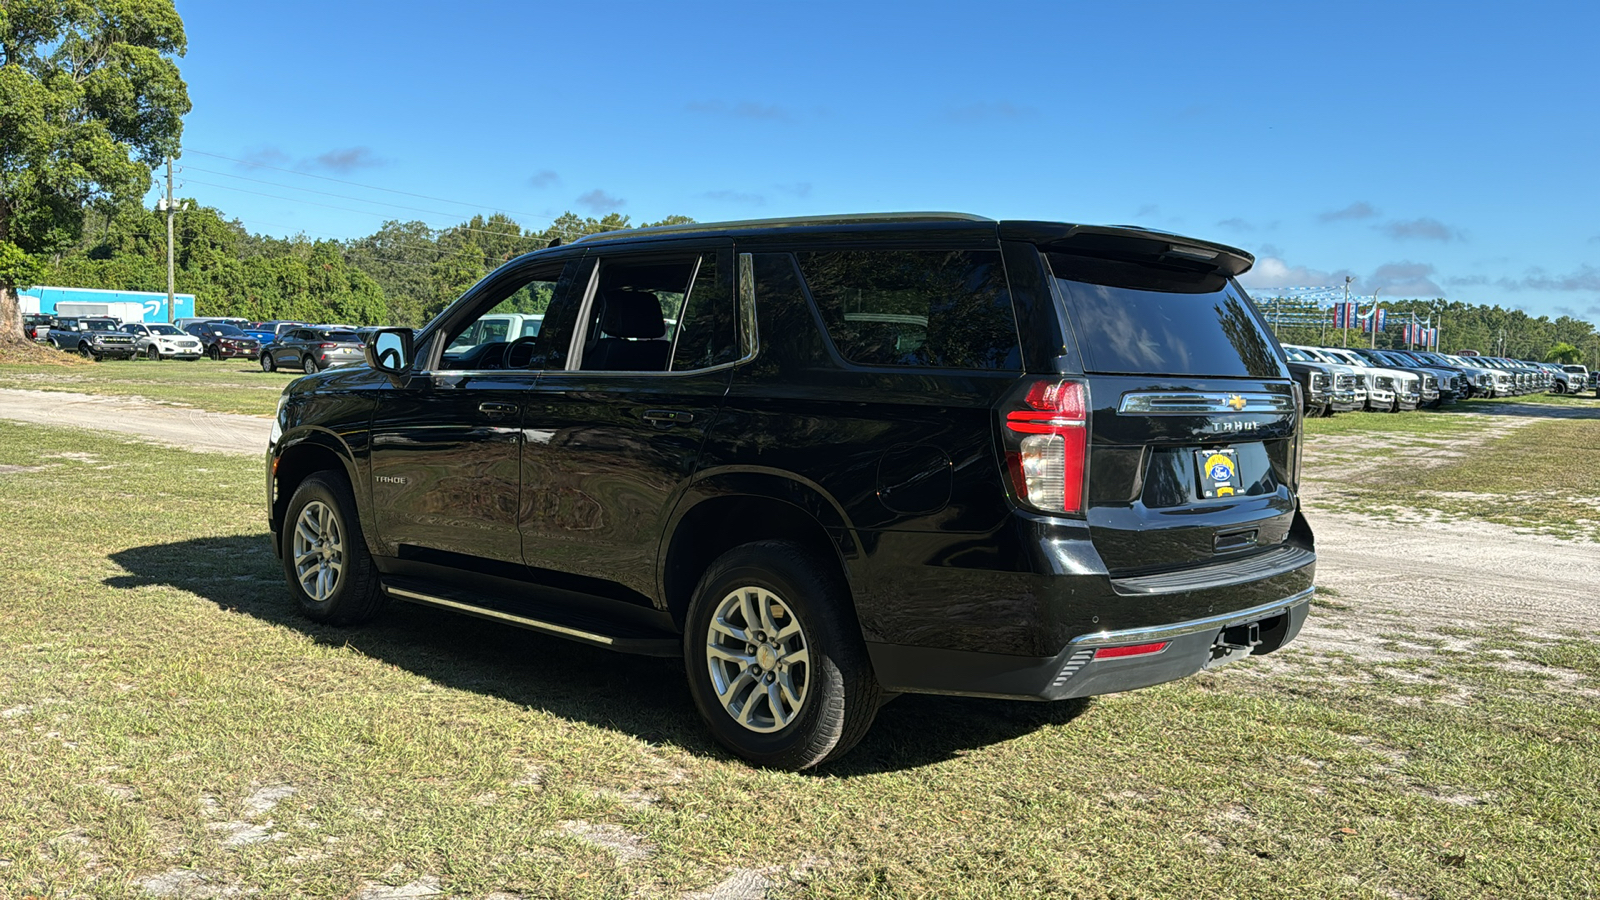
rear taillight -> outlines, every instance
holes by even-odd
[[[1007,463],[1018,499],[1036,509],[1049,512],[1082,513],[1087,453],[1087,392],[1084,384],[1076,381],[1053,380],[1031,383],[1020,401],[1004,412],[1004,437]]]
[[[339,345],[335,343],[321,343],[317,345],[321,349],[331,349],[335,348]]]

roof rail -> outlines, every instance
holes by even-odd
[[[789,217],[685,224],[623,229],[581,236],[570,243],[590,242],[640,236],[669,235],[675,233],[828,225],[891,223],[919,221],[943,221],[981,223],[994,223],[992,219],[964,213],[931,211],[933,212],[897,212]]]

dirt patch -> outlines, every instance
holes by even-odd
[[[631,862],[649,858],[656,849],[647,843],[639,836],[631,833],[619,826],[605,823],[596,824],[579,820],[560,823],[561,831],[567,835],[589,844],[611,851],[623,862]]]
[[[46,365],[66,368],[97,365],[93,361],[55,349],[53,345],[30,341],[16,342],[0,341],[0,365]]]
[[[65,392],[0,389],[0,418],[39,425],[75,427],[132,435],[153,442],[197,451],[255,455],[264,452],[272,425],[271,420],[250,416],[207,412],[132,398],[109,397]]]

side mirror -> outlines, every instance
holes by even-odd
[[[400,374],[411,365],[413,352],[412,341],[413,335],[410,329],[395,328],[375,331],[364,345],[364,352],[368,365],[375,370],[392,375]]]

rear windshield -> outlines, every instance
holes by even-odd
[[[1057,283],[1066,302],[1087,371],[1110,374],[1152,374],[1194,376],[1287,377],[1270,336],[1265,332],[1247,295],[1225,276],[1153,267],[1149,265],[1053,253],[1047,254]]]
[[[321,335],[322,340],[333,342],[352,343],[358,343],[362,341],[360,335],[352,331],[330,331]]]

